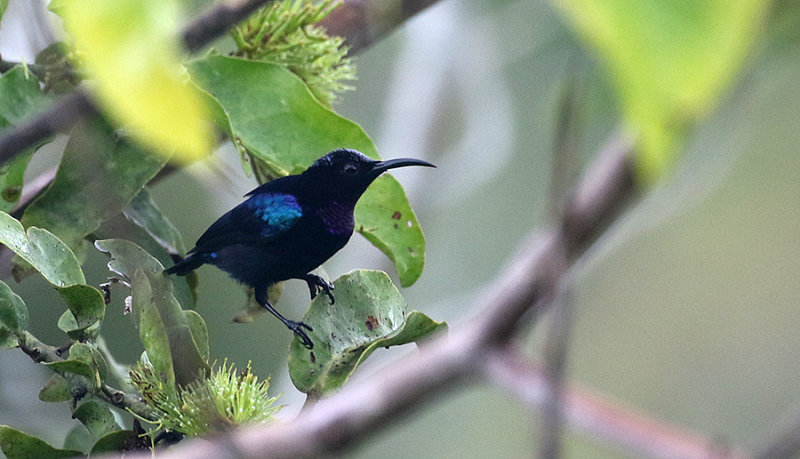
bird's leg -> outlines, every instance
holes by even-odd
[[[334,285],[326,281],[321,277],[317,275],[309,273],[299,279],[305,280],[310,290],[310,295],[312,300],[318,295],[321,289],[329,298],[332,305],[336,302],[332,292]]]
[[[313,331],[312,327],[301,321],[293,321],[285,318],[271,305],[267,298],[267,288],[256,289],[255,296],[258,303],[276,317],[290,330],[300,339],[302,345],[308,349],[313,349],[313,341],[311,340],[303,329],[305,328],[309,331]]]

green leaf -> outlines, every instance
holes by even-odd
[[[175,151],[177,159],[194,160],[210,153],[214,137],[206,122],[206,114],[202,99],[185,81],[185,74],[180,64],[180,37],[172,20],[177,14],[177,2],[160,0],[74,0],[58,5],[57,10],[64,19],[65,27],[72,36],[80,57],[79,64],[95,82],[94,87],[100,104],[118,122],[128,127],[139,142],[169,157]]]
[[[448,326],[442,322],[436,322],[418,311],[408,313],[405,301],[387,275],[380,271],[358,270],[344,275],[335,281],[336,301],[332,306],[325,295],[317,296],[303,320],[315,330],[308,333],[314,344],[313,350],[305,349],[296,338],[291,342],[289,358],[289,372],[293,383],[300,391],[311,394],[324,395],[334,391],[341,387],[360,364],[377,348],[399,345],[420,340],[435,332],[445,330]]]
[[[18,340],[17,335],[28,328],[28,312],[27,307],[21,298],[12,291],[4,282],[0,281],[0,349],[6,349],[18,347]]]
[[[41,111],[49,105],[51,98],[43,93],[36,77],[20,64],[5,73],[0,78],[0,117],[8,124],[17,124],[32,115]]]
[[[83,452],[71,450],[56,449],[40,439],[33,437],[6,425],[0,426],[0,448],[8,459],[27,459],[31,458],[46,459],[61,458],[79,456],[83,456]]]
[[[75,320],[75,328],[66,331],[84,330],[103,319],[105,311],[105,306],[102,294],[98,289],[84,284],[77,284],[69,287],[60,289],[60,293],[67,303]]]
[[[121,454],[133,451],[151,449],[150,436],[142,436],[131,430],[121,430],[106,434],[98,440],[91,449],[90,456],[100,455],[104,453],[117,453]]]
[[[157,374],[162,378],[168,388],[173,388],[175,384],[175,375],[169,339],[164,323],[158,310],[149,298],[152,294],[151,284],[147,280],[146,276],[141,269],[137,269],[131,279],[133,287],[133,305],[134,317],[138,317],[138,324],[140,339],[147,353],[148,358]]]
[[[199,351],[204,360],[208,361],[210,357],[210,348],[208,330],[204,320],[197,311],[189,310],[185,310],[184,315],[187,323],[190,329]]]
[[[113,129],[100,117],[90,117],[79,123],[72,130],[54,181],[26,210],[21,220],[25,227],[35,226],[46,229],[61,239],[77,254],[81,254],[84,237],[98,229],[103,221],[120,213],[165,164],[166,158],[142,150],[116,136]]]
[[[150,360],[157,371],[162,374],[170,387],[177,383],[184,386],[211,370],[203,355],[207,354],[208,339],[204,324],[182,310],[173,293],[173,287],[170,279],[163,271],[163,266],[154,258],[138,246],[128,241],[109,239],[95,242],[98,249],[111,255],[108,265],[111,271],[129,280],[132,286],[133,306],[133,315],[139,328],[140,337]],[[199,335],[194,337],[192,331],[193,326]]]
[[[619,94],[627,123],[640,142],[641,152],[637,159],[640,171],[645,179],[652,180],[667,172],[675,161],[681,138],[689,127],[713,108],[723,91],[734,78],[756,37],[770,4],[761,0],[558,0],[558,4],[580,33],[595,49],[608,68]]]
[[[81,404],[73,413],[73,417],[81,422],[88,430],[94,439],[98,439],[111,432],[121,430],[117,424],[111,411],[105,406],[96,401],[91,400]]]
[[[78,360],[86,363],[95,368],[101,380],[105,379],[108,373],[108,368],[105,359],[96,347],[91,345],[78,342],[80,343],[73,343],[69,352],[69,358],[72,360]]]
[[[145,186],[123,210],[123,215],[130,221],[144,230],[168,252],[169,254],[183,256],[186,252],[184,241],[179,231],[163,213],[153,200],[149,191]]]
[[[52,370],[66,377],[70,375],[76,375],[86,378],[87,382],[93,387],[97,387],[98,378],[95,367],[83,361],[71,359],[62,361],[43,363]]]
[[[8,6],[8,0],[0,0],[0,18],[4,14]]]
[[[72,397],[71,392],[71,387],[68,381],[58,373],[52,375],[49,381],[39,392],[39,400],[47,402],[63,402],[71,400]]]
[[[73,316],[75,331],[83,331],[96,324],[104,317],[105,305],[101,293],[93,287],[86,285],[83,273],[73,252],[58,238],[46,230],[31,226],[26,233],[20,222],[4,212],[0,212],[0,243],[4,244],[18,256],[42,274],[49,282],[55,286],[68,305]]]
[[[356,149],[373,158],[378,158],[376,147],[360,126],[340,116],[321,105],[311,94],[304,83],[290,72],[274,64],[248,61],[220,56],[211,56],[191,63],[188,69],[194,81],[206,90],[224,112],[227,118],[219,127],[227,131],[238,147],[244,149],[261,162],[274,177],[300,172],[328,151],[343,147]],[[376,180],[361,199],[356,209],[356,230],[363,234],[395,263],[402,285],[412,285],[420,276],[424,265],[425,249],[424,237],[401,186],[393,177],[387,175]],[[401,213],[401,221],[394,218],[395,212]]]
[[[50,98],[43,93],[37,79],[22,66],[16,66],[0,77],[0,127],[17,124],[32,115],[39,112],[49,104]],[[35,147],[27,149],[16,156],[0,168],[0,211],[9,212],[13,209],[21,196],[24,173],[35,149],[51,140],[46,139],[39,142]]]
[[[91,446],[94,440],[91,435],[83,425],[79,424],[73,424],[71,429],[67,433],[64,439],[63,448],[82,451],[87,451]]]

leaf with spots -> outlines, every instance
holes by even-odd
[[[326,295],[320,295],[313,302],[303,321],[311,326],[315,331],[307,333],[314,343],[314,349],[305,349],[295,337],[290,347],[289,370],[292,382],[301,391],[317,397],[333,392],[342,386],[361,363],[378,348],[406,344],[424,339],[434,333],[444,331],[447,327],[446,323],[434,321],[418,311],[407,312],[407,304],[384,271],[356,270],[334,281],[336,303],[331,305]]]
[[[73,418],[77,419],[85,426],[92,436],[93,439],[97,440],[107,434],[121,429],[117,424],[112,413],[107,406],[103,405],[94,400],[90,400],[81,404],[73,413]]]

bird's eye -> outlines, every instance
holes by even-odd
[[[353,176],[357,174],[358,172],[358,167],[356,164],[352,163],[348,163],[344,164],[343,169],[344,174]]]

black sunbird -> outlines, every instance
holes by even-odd
[[[211,264],[226,272],[236,280],[254,289],[256,301],[279,319],[298,336],[304,346],[311,349],[314,345],[304,330],[312,331],[311,327],[300,321],[287,320],[268,302],[268,289],[274,283],[290,279],[304,280],[308,285],[312,300],[321,290],[334,302],[333,285],[316,275],[310,273],[347,244],[354,230],[354,208],[357,201],[375,179],[389,169],[410,166],[436,167],[431,163],[417,159],[403,158],[384,161],[372,160],[356,150],[337,149],[316,160],[310,167],[300,174],[283,177],[264,184],[247,194],[249,198],[222,216],[205,231],[187,257],[164,271],[169,274],[185,275],[204,264]]]

